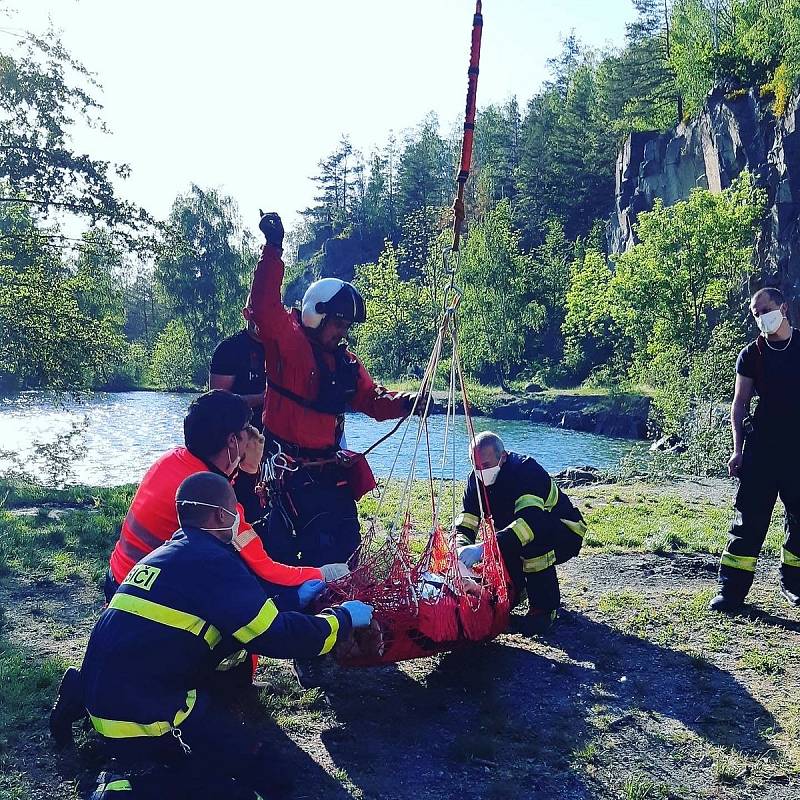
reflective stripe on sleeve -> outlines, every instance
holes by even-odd
[[[513,530],[518,539],[523,546],[530,543],[534,540],[534,533],[526,522],[523,519],[519,518],[513,521],[508,527]]]
[[[123,527],[127,526],[134,535],[147,547],[152,551],[163,544],[165,540],[157,536],[151,532],[137,519],[132,510],[129,510],[124,520]]]
[[[221,635],[218,630],[200,617],[141,598],[134,595],[121,592],[117,592],[109,604],[109,608],[135,615],[153,622],[189,632],[197,637],[203,633],[203,637],[211,650],[221,641]]]
[[[331,651],[337,640],[340,627],[339,619],[333,614],[319,614],[318,617],[323,619],[330,625],[330,633],[325,640],[321,649],[319,655],[324,655]]]
[[[516,500],[514,509],[516,513],[526,508],[531,507],[544,510],[545,506],[545,501],[540,496],[529,494],[522,495]]]
[[[556,563],[556,557],[555,552],[551,550],[541,556],[527,559],[523,559],[523,572],[528,573],[534,573],[543,571],[555,565]]]
[[[142,723],[105,719],[89,714],[93,726],[99,733],[107,738],[130,738],[146,736],[161,736],[180,726],[185,719],[189,716],[196,702],[196,690],[191,690],[187,693],[185,707],[177,712],[172,722],[162,722]]]
[[[800,556],[796,555],[784,547],[782,547],[781,554],[781,560],[784,565],[794,567],[800,567]]]
[[[463,527],[473,531],[477,532],[479,525],[479,518],[475,515],[463,512],[457,516],[455,522],[455,527]]]
[[[278,610],[273,601],[270,599],[264,603],[256,617],[233,633],[233,637],[243,644],[246,644],[262,634],[271,626],[278,614]]]
[[[575,521],[564,519],[559,520],[571,531],[581,538],[583,539],[587,530],[587,526],[585,522],[581,520],[579,521]]]
[[[549,512],[553,510],[558,503],[559,491],[557,484],[550,478],[550,488],[548,496],[544,504],[544,510]]]
[[[252,542],[252,541],[259,536],[253,528],[248,528],[237,534],[237,536],[233,538],[232,543],[233,547],[239,552]]]
[[[757,557],[742,556],[734,555],[726,550],[722,553],[720,565],[741,570],[751,572],[755,572],[757,560]]]

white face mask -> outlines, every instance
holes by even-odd
[[[485,486],[490,486],[494,484],[499,474],[502,465],[500,464],[493,467],[488,467],[481,470],[476,468],[475,472],[479,479],[481,479]]]
[[[175,505],[194,505],[220,509],[229,515],[234,516],[234,520],[231,526],[214,528],[200,528],[200,530],[211,531],[231,531],[230,538],[225,539],[225,543],[230,543],[236,536],[239,530],[240,522],[240,518],[238,513],[234,513],[223,507],[218,506],[197,501],[177,501]]]
[[[756,320],[757,325],[761,332],[766,335],[774,334],[779,328],[783,321],[784,317],[780,309],[777,309],[760,315]]]
[[[234,471],[239,464],[241,460],[241,455],[240,450],[238,444],[238,439],[239,438],[235,437],[236,453],[236,458],[234,459],[231,458],[230,449],[228,446],[228,452],[229,460],[231,465],[229,469],[229,475]]]

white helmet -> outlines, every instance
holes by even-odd
[[[325,318],[331,316],[346,320],[352,323],[360,323],[365,321],[366,317],[365,303],[362,296],[352,284],[336,278],[323,278],[312,283],[306,291],[302,301],[301,318],[303,326],[313,329],[319,328]]]

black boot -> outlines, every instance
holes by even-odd
[[[66,670],[59,688],[58,695],[49,716],[49,726],[51,734],[57,746],[63,747],[73,744],[72,724],[86,715],[82,678],[80,671],[71,667]]]
[[[721,592],[710,601],[708,608],[713,611],[724,613],[734,614],[739,613],[742,609],[744,604],[744,600]]]
[[[783,583],[781,585],[781,593],[791,606],[800,607],[800,589],[794,587],[790,587]]]
[[[557,617],[557,609],[547,609],[531,608],[527,614],[523,615],[512,615],[511,620],[510,629],[514,632],[520,633],[526,636],[532,636],[537,635],[542,636],[551,632],[555,624]]]

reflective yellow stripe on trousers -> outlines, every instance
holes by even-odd
[[[781,553],[781,559],[783,564],[787,566],[796,567],[800,567],[800,557],[783,547]]]
[[[526,573],[533,573],[543,571],[555,565],[556,563],[556,557],[555,552],[551,550],[541,556],[527,559],[523,559],[523,571]]]
[[[756,556],[754,557],[733,555],[726,550],[722,554],[720,564],[724,566],[745,571],[755,572],[757,560]]]
[[[172,722],[160,721],[148,723],[141,723],[100,718],[90,714],[90,718],[95,729],[102,735],[108,738],[129,738],[147,736],[160,736],[169,732],[174,728],[178,728],[191,712],[196,702],[196,690],[190,690],[187,694],[185,707],[177,712]]]

